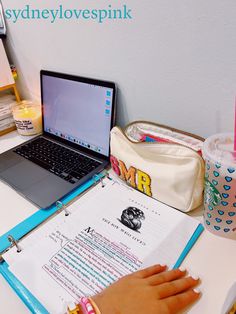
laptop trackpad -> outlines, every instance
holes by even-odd
[[[24,160],[2,172],[1,173],[0,177],[12,186],[16,186],[19,190],[23,190],[31,186],[49,175],[49,173],[45,170],[34,164],[26,160],[25,162]]]
[[[25,191],[24,192],[27,197],[40,207],[45,209],[47,208],[54,203],[63,196],[73,189],[74,186],[66,181],[52,174],[45,179],[33,185]]]

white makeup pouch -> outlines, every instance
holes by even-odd
[[[111,164],[114,171],[121,179],[125,180],[128,184],[142,192],[158,200],[184,212],[188,212],[199,206],[203,202],[204,172],[204,161],[201,155],[201,150],[204,139],[192,134],[165,126],[149,122],[137,121],[130,124],[123,130],[118,127],[114,127],[111,132]]]

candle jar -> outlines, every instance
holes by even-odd
[[[42,117],[41,106],[34,103],[30,101],[25,100],[14,106],[12,108],[13,117],[19,134],[28,136],[29,135],[33,135],[38,134],[42,132]]]

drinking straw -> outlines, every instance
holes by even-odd
[[[234,123],[235,121],[234,134],[234,152],[236,152],[236,96],[235,98],[235,119]]]
[[[235,163],[236,161],[236,96],[235,98],[235,112],[234,127],[234,150],[233,155]]]

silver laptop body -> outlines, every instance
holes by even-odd
[[[116,90],[114,83],[110,82],[41,70],[40,74],[41,82],[41,89],[43,124],[43,134],[0,155],[0,179],[9,185],[40,208],[47,208],[104,169],[109,163],[109,147],[110,131],[114,123]]]

